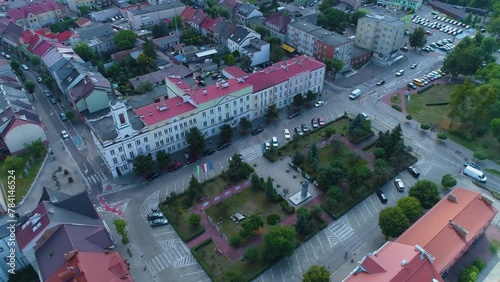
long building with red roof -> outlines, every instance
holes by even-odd
[[[374,282],[421,281],[443,281],[441,277],[446,277],[450,269],[486,230],[498,211],[493,205],[493,200],[479,193],[457,187],[453,190],[407,230],[394,242],[388,243],[375,252],[366,255],[344,282],[370,281]]]
[[[48,26],[59,21],[67,15],[64,5],[60,3],[53,0],[45,0],[37,2],[32,3],[12,9],[7,11],[7,15],[16,23],[22,26],[36,30],[37,29]]]

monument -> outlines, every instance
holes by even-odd
[[[291,196],[289,199],[293,204],[297,206],[311,197],[311,193],[309,191],[308,193],[309,182],[307,179],[302,182],[301,183],[301,191]]]

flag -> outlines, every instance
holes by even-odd
[[[196,167],[197,169],[197,174],[199,177],[200,173],[200,166],[197,165]]]
[[[208,168],[212,170],[213,168],[214,170],[214,165],[213,160],[209,160],[208,164]]]
[[[208,170],[208,166],[207,163],[204,163],[202,166],[202,170],[205,174]]]

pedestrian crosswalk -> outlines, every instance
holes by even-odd
[[[105,179],[99,178],[101,177],[97,174],[93,174],[91,175],[86,177],[89,183],[92,184],[98,184],[103,183],[101,182]]]
[[[150,213],[152,208],[154,208],[158,207],[159,199],[159,193],[160,191],[158,190],[147,197],[143,203],[141,207],[141,214],[145,219],[149,213]]]
[[[347,220],[344,216],[326,228],[325,234],[331,247],[333,247],[339,243],[342,243],[353,252],[356,253],[363,247],[364,243],[354,231]]]
[[[255,159],[261,156],[262,156],[262,152],[261,145],[253,145],[255,146],[248,147],[238,148],[240,153],[242,156],[243,160],[247,162]]]
[[[172,239],[168,240],[160,241],[160,243],[165,251],[165,252],[157,256],[150,260],[149,264],[154,273],[158,273],[162,271],[170,266],[174,266],[175,268],[179,268],[197,264],[197,262],[193,255],[191,254],[185,244],[179,239]]]

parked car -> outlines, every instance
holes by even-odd
[[[153,174],[147,178],[147,181],[152,181],[162,176],[161,175],[161,174],[156,173],[154,174]]]
[[[212,148],[210,148],[208,149],[203,152],[203,156],[206,156],[204,157],[211,155],[216,152],[216,150]]]
[[[190,158],[186,160],[186,164],[190,164],[195,162],[198,161],[198,157],[196,156],[191,156]]]
[[[153,227],[168,225],[168,220],[165,218],[161,218],[157,219],[150,221],[150,226]]]
[[[324,124],[324,120],[320,117],[317,119],[318,121],[319,126],[323,126]]]
[[[271,140],[272,146],[276,148],[279,146],[278,140],[276,136],[273,136]]]
[[[411,166],[407,168],[407,170],[409,173],[411,175],[416,178],[419,178],[420,174],[420,172],[415,167]]]
[[[61,112],[59,115],[60,115],[60,118],[62,121],[66,121],[67,119],[66,115],[65,114]]]
[[[469,166],[474,168],[478,170],[481,170],[481,168],[477,165],[473,163],[469,162],[466,162],[463,164],[465,168],[466,167]]]
[[[394,182],[395,185],[397,190],[400,192],[404,192],[405,189],[403,181],[400,179],[395,179]]]
[[[294,112],[287,117],[290,119],[291,119],[298,116],[299,114],[299,112],[297,111],[295,112]]]
[[[409,67],[412,69],[415,69],[417,66],[417,64],[413,64]]]
[[[288,129],[284,129],[284,136],[285,140],[287,140],[291,139],[291,137],[290,133]]]
[[[324,105],[325,103],[326,102],[320,100],[315,103],[315,107],[319,107]]]
[[[217,149],[219,151],[220,151],[230,146],[230,143],[224,143],[220,145],[219,146]]]
[[[52,104],[56,104],[57,103],[55,99],[51,96],[52,97],[48,97],[50,103]]]
[[[254,129],[251,131],[252,136],[253,135],[256,135],[264,131],[264,129],[259,127]]]
[[[21,64],[21,68],[24,70],[28,70],[29,69],[28,66],[24,65],[26,64]]]
[[[164,214],[160,211],[152,211],[152,212],[148,214],[148,217],[147,215],[148,220],[152,220],[164,218]]]
[[[379,80],[376,84],[377,86],[381,86],[381,85],[385,84],[385,80],[381,79],[383,80]]]
[[[44,90],[44,93],[46,97],[48,97],[52,96],[50,91],[48,90]]]
[[[318,128],[319,126],[318,121],[315,119],[311,119],[311,126],[314,128]]]
[[[11,56],[9,54],[5,54],[4,57],[7,59],[11,59]]]
[[[271,148],[271,144],[269,142],[265,142],[264,145],[266,151],[270,150]]]
[[[407,87],[411,88],[412,89],[417,89],[417,86],[411,82],[410,81],[407,85]]]
[[[167,170],[170,172],[177,170],[183,167],[183,163],[179,161],[176,162],[169,167],[168,168]]]
[[[61,134],[64,139],[70,138],[69,137],[69,135],[66,130],[61,130]]]
[[[304,134],[300,128],[299,127],[295,127],[297,128],[294,128],[295,134],[300,135],[298,136],[303,136]]]
[[[367,121],[371,119],[370,118],[367,114],[363,113],[360,113],[360,114],[363,118],[363,119]]]
[[[379,189],[379,190],[376,191],[377,196],[383,204],[387,203],[388,200],[383,191]]]
[[[408,47],[404,46],[405,47],[401,47],[400,50],[406,52],[408,52]]]
[[[309,131],[309,129],[307,125],[306,124],[302,124],[301,127],[301,128],[304,133],[308,133]]]
[[[397,77],[402,76],[404,74],[404,70],[399,70],[396,74]]]
[[[42,77],[37,77],[37,81],[38,83],[42,83],[43,79],[42,81]]]

